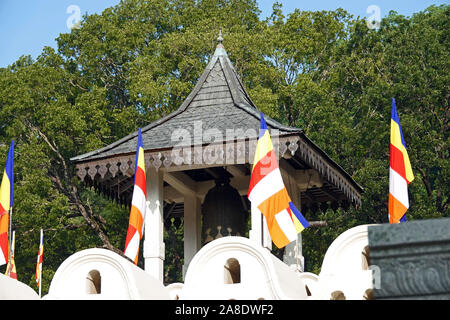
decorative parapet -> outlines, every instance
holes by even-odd
[[[406,222],[394,225],[386,224],[378,226],[369,227],[370,264],[380,267],[380,285],[378,289],[374,289],[374,299],[450,299],[450,218]]]

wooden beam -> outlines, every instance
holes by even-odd
[[[301,189],[303,190],[315,187],[321,188],[323,186],[323,182],[321,177],[320,176],[319,172],[318,172],[314,169],[308,169],[306,170],[296,170],[295,174],[295,178]]]
[[[134,179],[129,179],[131,180],[127,182],[127,183],[120,187],[120,192],[121,194],[127,192],[130,188],[134,187]]]
[[[182,194],[174,188],[171,186],[169,185],[164,187],[164,200],[169,203],[182,203],[183,201],[183,194]]]
[[[190,170],[201,169],[211,168],[218,167],[223,167],[224,164],[184,164],[180,165],[173,165],[166,168],[164,168],[165,172],[177,172]]]
[[[321,177],[318,171],[314,169],[299,170],[295,170],[285,159],[281,160],[280,158],[279,164],[280,170],[285,171],[283,174],[293,176],[298,186],[302,192],[309,188],[316,187],[320,188],[324,185]]]
[[[213,180],[198,182],[196,182],[184,173],[176,172],[169,173],[165,172],[164,175],[164,180],[171,186],[166,186],[164,189],[164,198],[173,202],[182,202],[181,199],[184,195],[195,195],[200,198],[203,198],[206,194],[215,184]],[[240,195],[247,195],[250,181],[250,176],[240,176],[238,177],[234,177],[230,179],[230,185],[238,191]]]
[[[167,204],[167,210],[165,210],[164,215],[164,220],[170,219],[172,213],[174,209],[177,204],[178,203],[172,202],[174,203]],[[166,209],[166,205],[165,208],[163,209]]]
[[[291,177],[296,177],[296,170],[283,158],[279,160],[279,166],[281,171],[285,171],[283,172],[287,175],[293,176]]]
[[[315,228],[324,227],[328,226],[327,222],[325,221],[310,221],[309,223],[310,227]]]
[[[196,182],[187,175],[181,172],[164,172],[164,181],[171,185],[174,188],[182,194],[185,195],[195,195],[196,193],[197,185],[196,187]]]
[[[233,166],[228,166],[227,165],[226,170],[234,176],[232,177],[245,176],[247,175],[247,171],[245,165],[231,165]]]
[[[237,176],[239,177],[234,177],[230,179],[230,185],[237,190],[240,194],[241,195],[245,195],[248,193],[248,189],[250,181],[250,176]],[[212,180],[207,181],[197,182],[196,188],[195,189],[195,193],[199,196],[204,196],[213,186],[214,188],[215,182]]]
[[[250,176],[237,176],[230,179],[230,185],[234,187],[240,194],[241,196],[246,195],[248,194],[248,190],[250,182]]]
[[[328,191],[324,188],[322,188],[321,191],[327,195],[334,201],[339,201],[339,197],[330,191]]]
[[[215,179],[218,179],[220,177],[218,173],[212,168],[206,168],[205,170],[209,175]]]
[[[309,192],[305,190],[304,192],[303,190],[302,194],[312,202],[316,202],[316,200],[314,196],[310,194],[309,193]]]

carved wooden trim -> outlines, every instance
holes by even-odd
[[[203,165],[215,165],[253,163],[254,154],[256,149],[256,139],[236,141],[232,143],[226,143],[210,144],[206,146],[196,146],[182,147],[175,149],[157,151],[149,152],[145,152],[144,158],[146,167],[152,166],[157,169],[163,167],[169,170],[172,166],[193,165],[200,167]],[[278,158],[283,157],[288,158],[296,155],[312,168],[318,171],[320,175],[343,192],[349,200],[358,206],[361,205],[361,197],[359,191],[349,183],[347,178],[336,168],[330,165],[314,148],[304,141],[298,135],[284,137],[274,137],[272,140],[274,148]],[[100,182],[106,177],[116,177],[119,172],[126,177],[131,177],[134,173],[135,154],[128,155],[122,155],[84,163],[80,163],[76,165],[78,177],[83,181],[88,174],[92,181],[97,180]]]

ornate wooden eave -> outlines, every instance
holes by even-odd
[[[195,87],[178,110],[141,129],[145,152],[144,156],[146,167],[163,168],[168,171],[183,171],[187,174],[210,168],[226,168],[232,165],[244,166],[248,169],[253,160],[260,123],[260,114],[244,88],[222,44],[220,42],[212,58]],[[311,141],[301,129],[284,126],[267,116],[266,121],[271,134],[274,147],[280,159],[282,158],[297,171],[317,170],[323,183],[319,186],[312,186],[302,193],[302,203],[309,204],[328,202],[340,203],[349,202],[357,206],[361,204],[361,194],[363,190],[353,179],[322,150]],[[137,138],[137,131],[103,148],[72,158],[76,165],[78,177],[89,185],[95,186],[98,190],[124,203],[129,203],[131,199]],[[177,139],[173,139],[173,134],[178,130],[192,139],[181,146]],[[208,130],[220,133],[212,142],[201,139]],[[241,134],[229,137],[226,133],[230,131]]]

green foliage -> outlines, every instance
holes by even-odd
[[[214,50],[218,29],[222,28],[226,50],[253,100],[260,110],[285,124],[302,128],[308,136],[365,188],[361,209],[305,212],[307,220],[326,220],[328,227],[307,229],[303,233],[303,245],[307,270],[318,273],[326,250],[332,241],[345,230],[358,224],[387,222],[387,211],[391,98],[395,96],[415,180],[409,186],[411,207],[407,214],[409,220],[449,216],[448,200],[449,188],[448,140],[449,92],[449,5],[433,6],[408,18],[392,12],[383,20],[379,30],[369,30],[364,20],[355,19],[343,10],[311,12],[297,10],[285,17],[279,4],[274,4],[273,15],[261,21],[256,2],[251,0],[156,1],[126,0],[100,14],[85,16],[80,29],[58,36],[58,50],[46,47],[35,61],[26,55],[7,68],[0,69],[0,155],[6,155],[10,139],[16,139],[15,172],[16,192],[12,225],[16,231],[16,261],[19,280],[33,286],[40,227],[45,230],[46,244],[44,258],[44,294],[57,267],[71,254],[84,248],[100,246],[121,250],[124,245],[129,209],[118,205],[80,184],[70,158],[106,145],[177,109],[192,89]],[[165,282],[181,281],[183,225],[170,224],[165,234],[166,249]],[[1,156],[1,169],[7,157]]]

